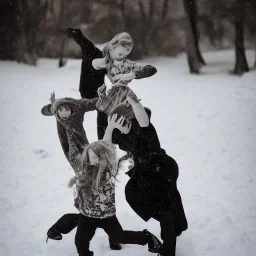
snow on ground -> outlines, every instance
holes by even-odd
[[[209,66],[203,68],[201,76],[189,75],[185,55],[176,59],[164,57],[143,60],[157,67],[158,73],[151,78],[133,81],[131,86],[141,99],[143,104],[152,110],[152,122],[155,126],[164,149],[178,162],[180,169],[178,184],[182,197],[190,228],[177,239],[177,256],[251,256],[256,255],[256,200],[255,185],[256,145],[255,141],[256,129],[255,113],[256,101],[256,72],[251,72],[240,77],[230,75],[234,62],[233,51],[221,51],[203,54]],[[73,206],[73,193],[66,186],[69,178],[73,176],[73,172],[64,156],[57,136],[55,118],[42,116],[40,112],[42,106],[49,102],[50,92],[55,91],[57,97],[71,97],[80,98],[78,90],[80,71],[80,60],[69,60],[66,67],[58,69],[56,60],[41,59],[37,68],[11,62],[0,62],[0,100],[1,114],[0,159],[1,163],[0,196],[1,231],[0,236],[0,255],[7,256],[58,256],[62,255],[69,256],[77,255],[74,243],[75,230],[64,236],[62,241],[45,241],[48,228],[65,213],[77,211]],[[131,209],[124,199],[124,187],[129,177],[121,173],[116,192],[117,215],[124,229],[141,230],[147,228],[160,238],[160,227],[156,221],[143,222]],[[138,255],[142,256],[151,255],[146,247],[123,245],[122,251],[110,251],[107,236],[100,228],[92,240],[91,247],[96,256]],[[86,113],[84,126],[90,141],[96,140],[96,112]],[[249,62],[253,63],[253,52],[247,51]]]

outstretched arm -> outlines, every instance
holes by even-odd
[[[81,156],[83,149],[82,141],[80,141],[79,137],[74,130],[66,130],[69,148],[68,154],[68,158],[69,162],[73,169],[75,173],[79,172],[81,167]]]
[[[146,78],[152,76],[157,73],[157,69],[154,67],[150,65],[141,64],[127,60],[128,66],[128,72],[124,74],[119,74],[112,78],[112,80],[116,83],[124,82],[125,81],[129,81],[129,82],[134,79],[139,79]]]
[[[97,48],[96,48],[94,44],[83,35],[80,29],[74,29],[69,27],[65,32],[67,36],[73,38],[78,45],[80,46],[83,53],[87,53],[87,55],[89,54],[96,49],[99,51],[101,51]]]
[[[93,111],[96,110],[96,104],[99,98],[97,97],[98,98],[89,99],[83,98],[85,99],[81,99],[81,104],[84,111],[85,112]]]
[[[135,79],[139,79],[146,78],[152,76],[157,73],[157,69],[154,67],[150,65],[146,65],[135,63],[134,67],[132,71],[133,71],[135,75]]]

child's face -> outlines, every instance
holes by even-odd
[[[88,151],[89,160],[89,164],[92,165],[97,165],[99,163],[99,159],[97,155],[90,149]]]
[[[130,50],[128,48],[121,45],[119,45],[114,48],[115,49],[110,50],[111,58],[114,60],[116,60],[120,61],[130,53]]]
[[[60,106],[57,111],[58,111],[58,114],[61,119],[65,120],[69,119],[69,118],[71,115],[71,111],[69,107],[67,106]]]

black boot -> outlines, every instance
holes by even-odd
[[[58,230],[54,224],[48,231],[47,234],[47,238],[46,243],[48,240],[48,238],[55,240],[60,240],[62,239],[62,235]]]
[[[147,237],[148,247],[148,251],[154,253],[159,253],[161,249],[162,245],[162,244],[156,236],[155,236],[147,230],[143,230],[143,231],[146,235]]]
[[[113,250],[121,250],[122,246],[121,248],[121,244],[117,243],[114,242],[109,240],[109,247]]]

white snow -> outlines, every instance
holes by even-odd
[[[190,228],[177,239],[177,256],[256,256],[256,195],[255,191],[256,141],[256,123],[255,119],[256,99],[256,72],[252,71],[240,77],[229,74],[234,65],[234,51],[222,51],[204,54],[207,64],[200,76],[189,74],[185,56],[174,58],[163,57],[142,60],[157,67],[158,72],[154,77],[132,81],[131,86],[141,99],[143,104],[152,110],[152,122],[155,126],[163,147],[179,163],[180,173],[178,184]],[[80,60],[69,60],[66,67],[58,69],[57,60],[41,59],[37,68],[6,61],[0,63],[0,98],[1,116],[0,159],[1,165],[0,194],[0,255],[7,256],[58,256],[62,255],[69,256],[77,255],[74,240],[76,229],[64,236],[62,241],[45,241],[47,229],[65,213],[77,211],[73,205],[73,193],[66,186],[73,172],[62,151],[57,134],[55,118],[42,116],[40,112],[42,106],[48,104],[51,91],[55,91],[57,97],[67,97],[81,98],[78,89],[80,73]],[[137,216],[125,201],[124,190],[128,177],[122,173],[117,184],[116,195],[117,215],[124,229],[142,230],[146,228],[160,237],[160,226],[154,219],[146,223]],[[97,256],[137,255],[142,256],[151,255],[144,246],[123,245],[122,251],[111,251],[108,246],[108,237],[102,230],[98,229],[91,243],[91,248]],[[84,125],[89,141],[96,141],[96,112],[86,113]],[[248,50],[247,54],[250,65],[254,62],[254,53]]]

